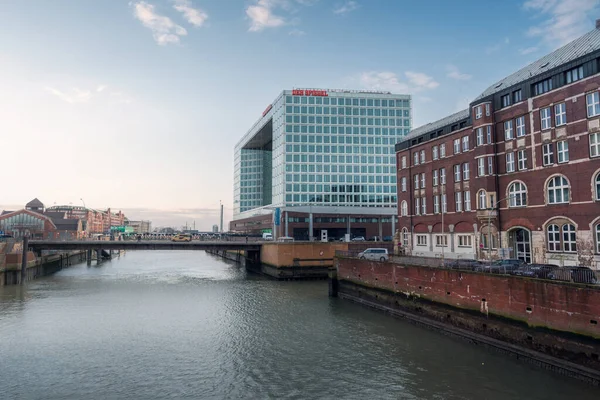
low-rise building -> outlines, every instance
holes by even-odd
[[[528,262],[545,262],[567,265],[593,264],[600,261],[600,28],[594,30],[493,84],[474,100],[467,109],[416,129],[396,145],[399,223],[402,243],[411,254],[456,258],[494,258],[499,256],[522,259]]]

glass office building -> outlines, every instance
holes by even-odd
[[[397,189],[394,145],[412,129],[411,96],[381,92],[345,90],[295,89],[283,91],[265,110],[262,116],[237,144],[235,148],[234,199],[234,220],[270,213],[275,207],[287,211],[303,211],[308,206],[321,214],[337,214],[396,215]]]

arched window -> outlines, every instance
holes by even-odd
[[[563,234],[563,243],[564,251],[569,252],[577,252],[576,243],[576,235],[575,226],[570,224],[566,224],[562,226]]]
[[[409,237],[408,230],[407,228],[403,228],[402,231],[402,244],[404,247],[408,247],[409,243]]]
[[[401,216],[407,216],[408,214],[408,206],[406,201],[404,199],[401,204]]]
[[[509,187],[509,207],[522,207],[527,205],[527,189],[524,183],[518,182],[513,182]]]
[[[569,192],[570,190],[568,182],[565,177],[561,176],[556,176],[549,181],[547,190],[548,198],[548,204],[552,204],[569,203]]]
[[[600,253],[600,224],[599,224],[595,227],[596,245],[596,253]]]
[[[558,225],[552,224],[554,225],[549,225],[547,229],[548,241],[548,251],[560,251],[561,249],[560,237],[560,233]]]
[[[600,201],[600,174],[599,172],[596,176],[595,183],[595,200]]]
[[[487,194],[485,190],[480,190],[478,193],[478,209],[483,210],[487,209]]]
[[[548,251],[553,252],[558,252],[562,251],[567,252],[577,252],[577,244],[576,229],[574,225],[569,223],[562,224],[562,227],[555,223],[547,226]]]

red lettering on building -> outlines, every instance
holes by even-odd
[[[307,90],[296,89],[292,90],[292,95],[301,96],[312,96],[327,97],[328,95],[327,91],[325,90]]]
[[[272,108],[272,104],[271,104],[263,111],[262,116],[264,117]]]

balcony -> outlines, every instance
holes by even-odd
[[[496,219],[498,215],[498,211],[496,210],[488,209],[486,210],[477,210],[477,218],[481,220],[486,220],[490,219],[494,220]]]

